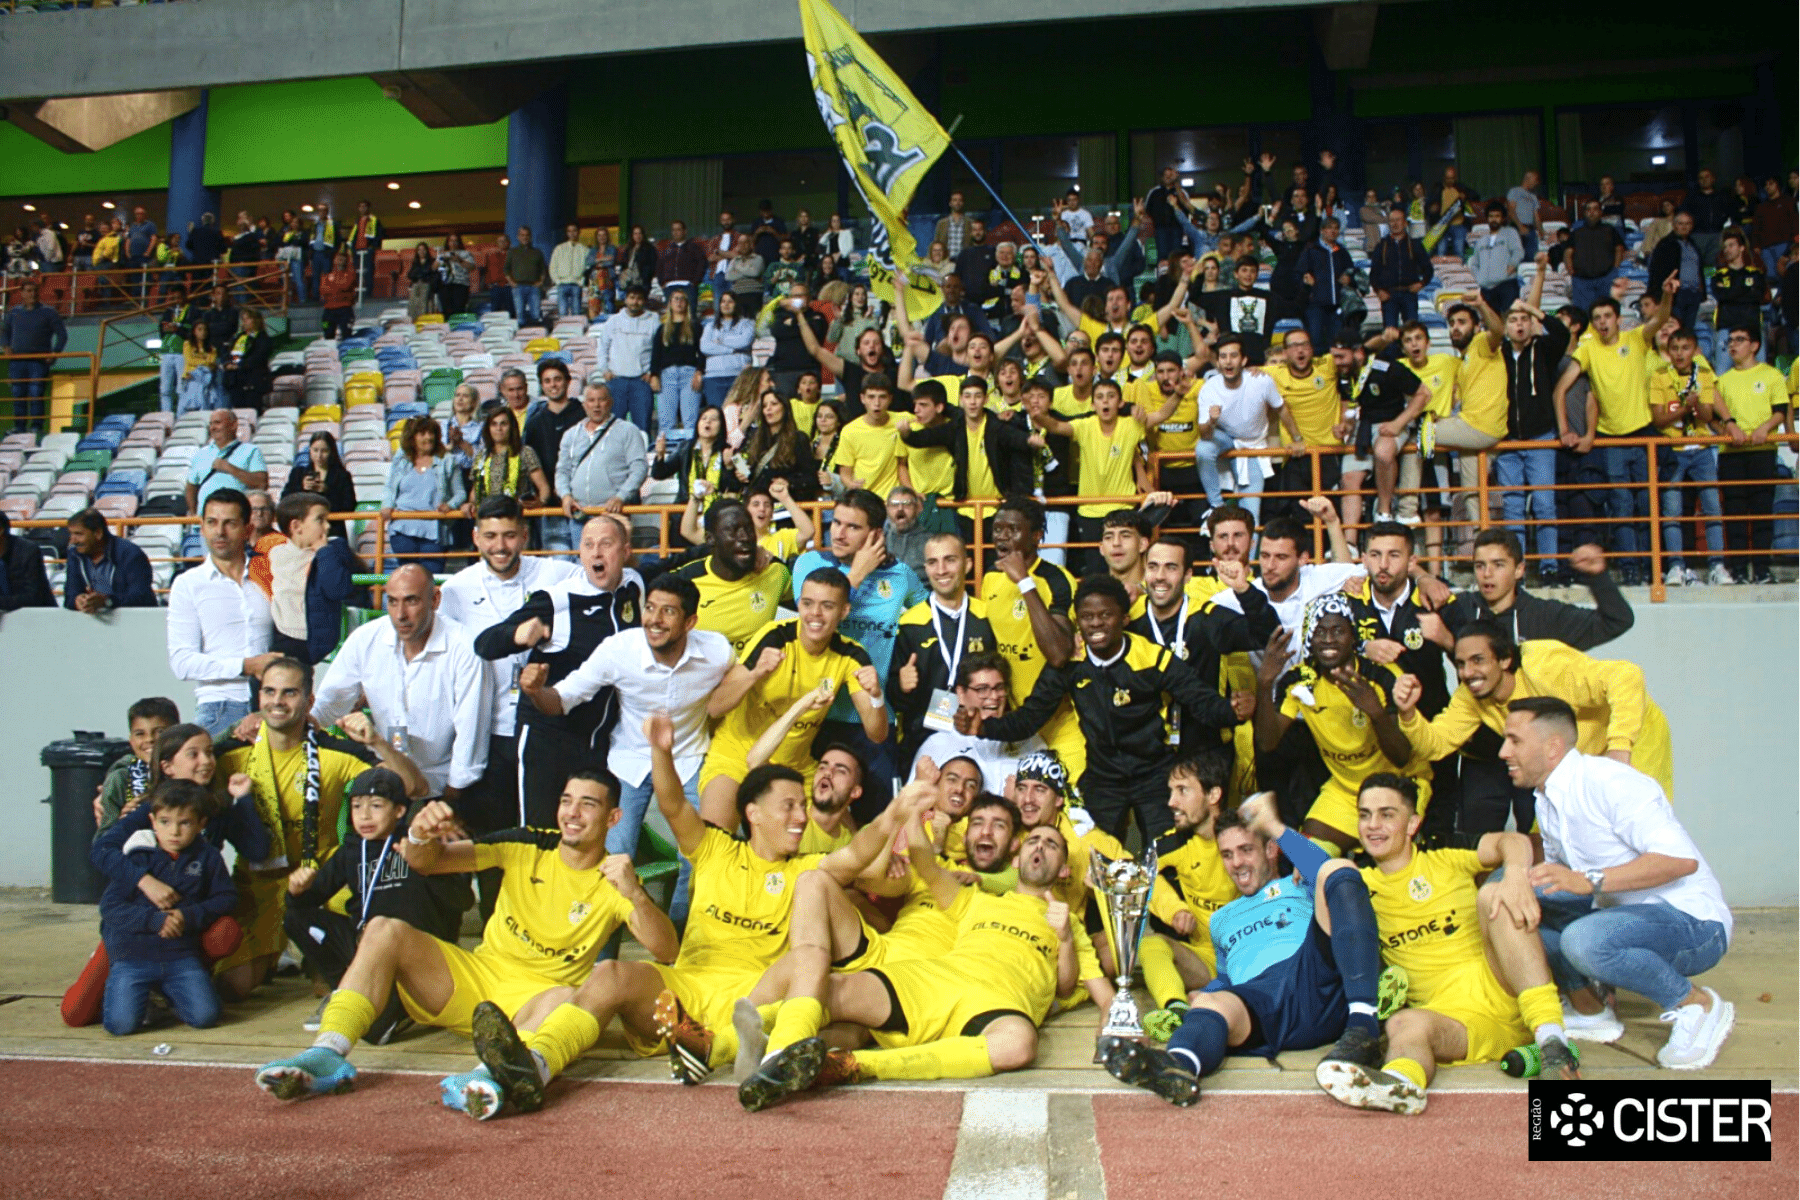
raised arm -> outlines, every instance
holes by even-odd
[[[874,861],[897,831],[906,824],[916,821],[919,815],[931,807],[935,799],[935,789],[920,782],[911,782],[896,793],[877,818],[857,831],[849,843],[827,854],[817,867],[847,888]]]
[[[681,778],[673,757],[674,727],[667,713],[657,712],[645,719],[644,732],[651,748],[653,789],[658,807],[676,838],[678,850],[690,859],[704,838],[706,827],[699,813],[689,804]]]
[[[1286,628],[1278,628],[1272,636],[1265,649],[1263,658],[1257,672],[1258,697],[1254,715],[1254,726],[1257,749],[1265,752],[1275,750],[1295,719],[1282,713],[1274,700],[1274,688],[1289,660],[1287,649],[1290,639]]]
[[[835,698],[835,689],[813,688],[797,699],[789,709],[767,727],[752,745],[747,755],[747,769],[754,769],[769,762],[798,719],[807,712],[829,707]]]
[[[475,843],[466,839],[450,840],[460,832],[460,825],[452,806],[441,800],[434,800],[422,807],[414,817],[404,840],[398,844],[411,870],[421,874],[434,875],[473,872],[476,868]]]

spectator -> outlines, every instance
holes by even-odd
[[[159,359],[160,386],[159,395],[161,412],[173,412],[182,371],[184,339],[190,336],[192,324],[199,311],[198,305],[188,299],[186,286],[177,282],[169,285],[166,296],[167,310],[158,321],[158,329],[161,340]]]
[[[488,289],[491,310],[517,318],[512,289],[506,282],[504,272],[504,262],[512,247],[507,234],[501,233],[496,236],[491,252],[483,256],[483,270]],[[500,260],[499,270],[491,269],[487,264],[492,263],[496,254]]]
[[[268,484],[267,466],[260,449],[254,445],[237,441],[239,422],[235,411],[222,408],[213,410],[208,419],[209,441],[198,448],[190,461],[186,485],[186,512],[193,517],[203,511],[208,495],[221,488],[234,488],[241,493],[266,488]],[[250,517],[246,500],[245,522],[247,535]]]
[[[1504,451],[1494,458],[1495,477],[1503,488],[1503,513],[1508,528],[1521,545],[1528,544],[1523,523],[1528,503],[1534,520],[1538,579],[1556,579],[1557,530],[1555,520],[1556,443],[1573,448],[1581,437],[1569,428],[1565,407],[1556,404],[1556,384],[1569,344],[1568,332],[1561,322],[1547,317],[1537,308],[1543,287],[1541,268],[1529,300],[1515,302],[1505,320],[1505,343],[1502,350],[1508,377],[1508,440],[1545,442],[1547,449]],[[1486,296],[1479,302],[1491,312]]]
[[[180,384],[177,410],[178,414],[226,407],[220,351],[212,322],[204,313],[195,320],[190,333],[183,342]]]
[[[276,510],[276,528],[287,539],[269,550],[271,578],[270,611],[273,624],[272,648],[284,655],[312,665],[322,662],[336,645],[343,626],[344,606],[356,590],[352,579],[360,564],[342,536],[334,536],[327,518],[331,508],[325,496],[299,491],[284,498]]]
[[[659,434],[652,451],[651,477],[658,479],[676,478],[677,484],[676,503],[686,506],[694,502],[683,515],[683,537],[689,537],[686,531],[689,513],[697,523],[717,498],[724,478],[725,465],[732,453],[725,440],[723,417],[719,410],[709,406],[701,408],[695,419],[692,438],[671,454],[665,437]],[[700,538],[690,537],[689,541],[698,542]]]
[[[1082,548],[1082,557],[1097,571],[1105,569],[1094,548],[1101,540],[1103,519],[1114,510],[1135,507],[1122,497],[1144,495],[1152,491],[1143,452],[1149,433],[1140,418],[1123,412],[1122,390],[1115,380],[1102,379],[1093,386],[1093,420],[1066,420],[1053,410],[1040,411],[1037,401],[1029,411],[1032,422],[1047,434],[1069,438],[1078,451],[1078,482],[1074,494],[1095,499],[1077,506],[1072,537]],[[1204,487],[1207,478],[1205,457],[1201,459],[1201,479]],[[1209,422],[1202,421],[1202,439],[1210,434]],[[1041,390],[1030,394],[1042,397]]]
[[[888,493],[886,507],[887,519],[882,528],[882,540],[889,553],[899,562],[911,569],[922,583],[925,579],[925,546],[932,533],[920,520],[925,505],[919,492],[908,486],[896,486]]]
[[[991,297],[989,278],[996,262],[996,247],[987,244],[985,220],[973,217],[969,222],[962,249],[954,255],[955,273],[970,301],[983,309]]]
[[[1425,210],[1426,220],[1434,225],[1447,215],[1448,223],[1443,236],[1449,253],[1459,259],[1464,257],[1467,243],[1469,218],[1473,215],[1469,205],[1470,192],[1459,183],[1458,167],[1450,166],[1444,169],[1442,182],[1434,197],[1427,202]]]
[[[1643,240],[1637,248],[1637,258],[1647,262],[1657,245],[1672,231],[1676,207],[1674,200],[1665,197],[1659,200],[1659,214],[1643,227]]]
[[[341,247],[341,239],[329,203],[322,201],[317,205],[312,227],[308,239],[312,269],[309,295],[313,302],[320,302],[322,281],[332,271]]]
[[[386,616],[359,626],[344,641],[319,688],[310,715],[323,729],[366,704],[382,743],[411,759],[425,778],[425,795],[444,799],[455,807],[463,791],[481,779],[485,770],[491,712],[487,665],[473,652],[473,632],[438,614],[439,592],[428,572],[412,561],[391,572],[385,587]]]
[[[736,256],[740,248],[740,239],[749,236],[740,234],[736,231],[734,214],[727,210],[719,213],[719,230],[712,238],[703,240],[708,264],[708,277],[712,282],[715,298],[730,289],[725,274],[725,268],[732,258]]]
[[[1589,199],[1583,203],[1582,219],[1570,230],[1564,264],[1571,277],[1570,301],[1584,310],[1591,309],[1596,302],[1610,295],[1612,284],[1625,253],[1625,243],[1616,226],[1602,219],[1602,209],[1599,200]]]
[[[1355,466],[1372,459],[1376,481],[1375,522],[1394,520],[1394,497],[1398,480],[1400,447],[1412,439],[1416,421],[1433,398],[1430,389],[1416,373],[1391,350],[1371,355],[1355,331],[1346,330],[1337,337],[1332,349],[1335,372],[1344,400],[1360,410],[1354,436],[1355,459],[1344,467],[1347,487]]]
[[[67,345],[68,335],[62,319],[55,309],[39,302],[39,286],[34,280],[19,285],[17,302],[9,307],[0,321],[0,348],[10,355],[44,355],[60,353]],[[45,399],[53,358],[28,359],[12,358],[8,363],[15,427],[41,431],[47,427]]]
[[[416,563],[432,575],[444,569],[440,556],[445,544],[442,520],[434,518],[406,517],[394,519],[395,511],[453,513],[466,501],[466,489],[452,457],[445,452],[440,427],[430,416],[410,417],[402,428],[387,480],[381,513],[385,523],[389,552]]]
[[[750,349],[755,339],[755,322],[740,315],[737,296],[732,291],[722,291],[716,295],[714,316],[702,326],[698,350],[704,358],[704,369],[700,382],[702,407],[717,407],[723,404],[740,372],[751,365]]]
[[[293,466],[281,495],[283,499],[298,492],[305,492],[324,496],[332,513],[348,513],[356,511],[357,504],[354,479],[342,461],[336,438],[329,430],[317,429],[309,435],[306,458]],[[347,536],[342,520],[331,523],[331,535],[338,538]]]
[[[157,607],[150,563],[143,550],[130,541],[111,535],[104,516],[91,507],[68,517],[69,549],[64,587],[64,607],[95,616],[119,607]]]
[[[842,215],[834,212],[828,218],[827,226],[821,233],[819,241],[819,252],[823,255],[830,255],[846,266],[852,265],[856,250],[853,232],[844,225]],[[860,276],[861,270],[852,268],[850,272],[853,276]]]
[[[585,314],[585,306],[582,302],[582,287],[594,259],[594,251],[582,242],[579,225],[572,222],[565,227],[565,241],[553,248],[548,265],[549,282],[555,287],[558,317],[563,318]]]
[[[1543,202],[1537,194],[1541,179],[1538,171],[1528,169],[1524,173],[1520,183],[1507,191],[1505,199],[1511,216],[1518,229],[1522,245],[1522,253],[1525,258],[1535,258],[1538,251],[1539,227],[1539,207]]]
[[[1721,449],[1719,469],[1724,511],[1728,519],[1727,536],[1733,552],[1750,551],[1742,559],[1742,581],[1748,583],[1770,583],[1769,552],[1772,542],[1777,453],[1770,439],[1778,429],[1794,432],[1793,414],[1782,373],[1774,367],[1757,361],[1761,338],[1755,327],[1732,328],[1725,339],[1732,366],[1718,378],[1719,391],[1725,402],[1725,430],[1733,442]]]
[[[439,273],[432,259],[429,246],[421,241],[416,246],[407,270],[408,292],[407,311],[409,319],[416,322],[419,317],[431,311],[439,277]]]
[[[270,364],[273,351],[273,341],[267,332],[263,313],[256,308],[241,309],[238,329],[229,347],[224,348],[223,386],[232,407],[253,409],[259,412],[265,408],[272,378]]]
[[[948,211],[935,225],[932,240],[944,244],[947,257],[954,259],[960,254],[966,242],[972,219],[964,213],[964,195],[959,191],[952,191],[948,198]]]
[[[818,477],[824,462],[815,458],[811,445],[795,422],[791,404],[771,387],[766,387],[756,407],[757,418],[749,426],[742,452],[735,457],[733,470],[746,493],[769,488],[775,479],[785,479],[795,499],[816,497],[820,485]]]
[[[461,234],[453,231],[446,238],[444,246],[437,257],[439,308],[446,317],[467,311],[470,290],[471,274],[475,265],[475,255],[464,247]]]
[[[333,268],[320,283],[322,303],[322,335],[329,339],[341,339],[350,337],[356,322],[355,310],[357,277],[350,268],[348,255],[340,252],[333,261]]]
[[[0,510],[0,612],[9,612],[31,607],[54,607],[56,602],[49,586],[42,550],[31,540],[12,536],[10,515]]]
[[[148,793],[152,781],[154,747],[164,730],[180,723],[179,710],[173,701],[163,697],[145,697],[133,703],[127,713],[130,751],[111,764],[96,799],[95,812],[97,830],[103,831],[140,804]]]
[[[1718,304],[1713,319],[1714,329],[1751,328],[1762,332],[1762,309],[1768,298],[1769,283],[1761,264],[1750,254],[1748,237],[1740,228],[1732,228],[1722,234],[1720,258],[1716,266],[1709,266],[1708,287]],[[1713,339],[1709,337],[1705,340],[1710,348]],[[1695,326],[1682,325],[1696,331]]]
[[[1713,368],[1698,356],[1697,338],[1691,329],[1676,329],[1667,336],[1663,361],[1654,369],[1650,384],[1650,403],[1654,423],[1672,438],[1710,437],[1724,407]],[[1687,569],[1683,552],[1683,518],[1689,493],[1675,484],[1715,484],[1718,479],[1718,451],[1713,445],[1679,444],[1668,457],[1672,469],[1663,478],[1668,485],[1661,493],[1665,557],[1669,560],[1664,586],[1680,586],[1700,583],[1700,577]],[[1701,536],[1707,546],[1709,565],[1708,583],[1717,586],[1734,582],[1723,560],[1724,541],[1719,490],[1715,485],[1698,488],[1697,506],[1705,524]]]
[[[648,289],[645,283],[626,283],[624,308],[610,317],[600,326],[595,337],[601,380],[606,386],[612,402],[641,433],[651,429],[651,366],[655,340],[661,329],[660,319],[646,308]]]
[[[1329,215],[1320,222],[1318,241],[1305,245],[1301,252],[1295,268],[1305,289],[1306,306],[1304,320],[1316,346],[1334,343],[1341,324],[1340,309],[1345,288],[1353,289],[1354,266],[1349,254],[1338,241],[1340,222]]]
[[[756,250],[756,241],[744,235],[736,241],[723,273],[726,289],[734,297],[743,317],[754,317],[760,310],[763,298],[763,279],[767,264]]]
[[[1694,241],[1703,263],[1709,266],[1718,260],[1722,231],[1735,215],[1737,200],[1735,196],[1716,187],[1716,176],[1710,168],[1700,167],[1696,177],[1697,187],[1687,193],[1678,211],[1691,217]],[[1662,278],[1653,273],[1652,278]]]
[[[1375,243],[1370,253],[1369,281],[1381,305],[1383,326],[1396,328],[1405,323],[1418,320],[1418,293],[1435,278],[1429,255],[1421,240],[1410,237],[1404,212],[1398,209],[1388,211],[1386,221],[1387,235]]]
[[[1457,635],[1474,620],[1497,623],[1517,642],[1547,638],[1586,652],[1618,638],[1634,626],[1633,610],[1606,569],[1604,557],[1595,545],[1569,557],[1576,578],[1590,590],[1595,601],[1592,608],[1537,596],[1523,590],[1526,571],[1521,543],[1509,530],[1484,528],[1475,539],[1473,564],[1476,592],[1460,594],[1438,608],[1450,634]]]
[[[549,479],[534,448],[524,443],[519,435],[516,417],[511,409],[496,406],[483,419],[475,458],[471,466],[464,516],[470,520],[487,498],[497,496],[512,497],[520,502],[551,503],[553,494]],[[546,538],[546,549],[568,549],[554,538]],[[568,407],[580,419],[581,409],[570,403]]]
[[[1595,200],[1600,209],[1600,219],[1623,234],[1625,208],[1623,199],[1616,191],[1614,179],[1609,175],[1603,175],[1600,180],[1598,195]]]
[[[758,214],[751,224],[749,232],[754,240],[756,254],[766,261],[772,261],[777,255],[779,238],[787,229],[784,220],[775,214],[771,200],[761,199],[758,205]]]
[[[1707,295],[1707,280],[1717,259],[1717,238],[1713,243],[1713,254],[1707,255],[1695,234],[1695,220],[1689,211],[1681,210],[1673,217],[1670,235],[1659,241],[1647,262],[1651,281],[1662,281],[1674,275],[1679,283],[1671,313],[1680,328],[1696,331],[1699,307]]]
[[[790,398],[797,392],[800,375],[814,369],[813,356],[799,328],[804,322],[814,344],[823,344],[829,325],[825,317],[810,306],[810,290],[806,281],[797,279],[790,286],[769,326],[776,345],[766,365],[778,394]]]
[[[570,427],[564,435],[559,451],[555,490],[570,521],[569,536],[572,543],[578,539],[583,509],[597,509],[616,514],[627,504],[639,504],[641,488],[648,475],[647,442],[641,427],[616,418],[613,393],[606,383],[589,382],[583,391],[582,404],[585,420]]]
[[[642,224],[634,224],[629,229],[626,243],[618,252],[619,270],[617,285],[622,297],[634,283],[640,286],[647,292],[655,274],[657,250],[655,243],[649,239]]]
[[[504,452],[497,460],[492,457],[504,441],[516,458],[521,437],[502,436],[506,432],[497,428],[488,433],[493,413],[483,424],[483,432],[478,435],[490,475],[485,481],[486,494],[506,494],[540,505],[554,505],[556,498],[550,482],[554,477],[563,434],[583,417],[580,405],[570,393],[570,375],[567,365],[559,359],[546,357],[537,366],[541,402],[530,406],[521,428],[517,413],[510,411],[516,430],[522,428],[522,444],[534,453],[536,465],[509,462]],[[470,505],[480,503],[472,481]]]
[[[1785,255],[1793,255],[1800,219],[1796,212],[1795,196],[1783,192],[1779,179],[1771,177],[1765,181],[1762,198],[1754,210],[1753,235],[1767,276],[1772,280],[1780,276],[1779,260]]]
[[[826,466],[835,470],[846,489],[866,489],[881,498],[898,486],[912,486],[907,465],[908,447],[901,439],[901,427],[888,412],[894,391],[892,381],[882,374],[873,374],[864,377],[859,400],[864,412],[845,426],[839,440],[836,457]]]
[[[1520,233],[1511,225],[1505,204],[1492,200],[1485,209],[1487,233],[1477,239],[1468,262],[1484,300],[1496,313],[1506,313],[1520,294],[1519,267],[1526,257]]]
[[[272,625],[268,599],[249,577],[246,549],[250,523],[249,502],[240,490],[222,486],[208,490],[200,506],[201,528],[207,551],[206,560],[177,576],[169,594],[167,637],[170,670],[177,679],[195,681],[195,723],[217,738],[250,712],[253,682],[278,655],[270,652]]]
[[[702,401],[697,381],[702,359],[691,288],[683,287],[667,292],[659,330],[653,339],[649,379],[651,390],[657,394],[657,430],[659,437],[682,439],[692,436],[693,423]]]
[[[700,242],[688,239],[686,223],[675,219],[670,226],[670,242],[657,253],[654,279],[661,286],[666,304],[673,292],[679,290],[686,294],[689,311],[698,311],[698,286],[706,275],[705,248]]]
[[[514,308],[520,324],[544,325],[541,310],[542,286],[547,274],[547,264],[542,251],[532,244],[532,232],[529,227],[521,225],[517,231],[517,242],[505,256],[504,275],[508,286],[512,289]]]
[[[1628,766],[1579,751],[1577,713],[1561,699],[1534,696],[1514,701],[1507,716],[1502,754],[1516,783],[1534,790],[1545,859],[1529,872],[1541,906],[1543,941],[1553,972],[1568,998],[1563,1021],[1570,1036],[1608,1043],[1623,1035],[1623,1027],[1605,996],[1616,986],[1645,996],[1660,1007],[1671,1034],[1656,1058],[1667,1069],[1693,1070],[1711,1066],[1732,1026],[1735,1009],[1712,989],[1690,982],[1690,978],[1714,967],[1728,950],[1733,918],[1718,881],[1654,779]]]
[[[359,299],[372,297],[376,254],[380,250],[385,231],[381,220],[373,214],[370,202],[365,199],[357,203],[357,218],[352,227],[348,248],[354,257],[360,283]]]

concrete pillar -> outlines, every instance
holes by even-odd
[[[509,120],[507,174],[506,233],[515,239],[520,225],[531,227],[534,243],[547,253],[562,239],[562,223],[575,212],[566,195],[566,91],[559,86],[541,94],[514,111]]]
[[[219,191],[205,187],[204,179],[206,152],[208,93],[202,92],[198,106],[174,119],[171,124],[170,172],[165,229],[185,234],[197,224],[203,211],[218,214],[220,200]]]

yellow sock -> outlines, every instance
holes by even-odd
[[[325,1041],[328,1037],[343,1039],[352,1046],[366,1034],[377,1016],[373,1003],[361,993],[341,988],[332,993],[321,1016],[318,1044],[331,1044]],[[347,1054],[347,1049],[338,1052]]]
[[[1167,1008],[1172,1002],[1187,1000],[1187,989],[1175,964],[1173,945],[1165,936],[1153,934],[1144,937],[1140,945],[1139,958],[1145,984],[1159,1008]]]
[[[1542,1025],[1561,1025],[1563,1018],[1562,1007],[1554,981],[1522,990],[1517,997],[1519,1010],[1525,1024],[1535,1032]]]
[[[784,1001],[778,1001],[757,1006],[757,1010],[765,1033],[772,1031],[777,1015]]]
[[[775,1054],[791,1045],[816,1035],[825,1023],[825,1014],[822,1002],[812,997],[789,998],[780,1006],[765,1051],[765,1057]]]
[[[597,1041],[602,1029],[592,1014],[572,1004],[564,1003],[551,1012],[535,1030],[523,1036],[526,1046],[542,1056],[552,1078],[562,1073],[571,1061],[577,1058]]]
[[[965,1036],[946,1039],[921,1046],[856,1052],[854,1057],[861,1075],[867,1078],[894,1080],[919,1080],[987,1077],[994,1073],[984,1037]]]
[[[1384,1070],[1404,1077],[1418,1086],[1422,1090],[1428,1088],[1428,1081],[1423,1066],[1412,1058],[1395,1058],[1384,1065]]]

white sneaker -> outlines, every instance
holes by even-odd
[[[1681,565],[1677,564],[1669,567],[1665,575],[1665,587],[1677,587],[1684,586],[1686,579],[1686,573]]]
[[[1706,577],[1706,582],[1711,586],[1729,586],[1738,582],[1723,563],[1714,563],[1710,568]]]
[[[317,1033],[321,1026],[323,1013],[330,999],[329,995],[320,1000],[314,1011],[302,1023],[303,1031]]]
[[[1735,1009],[1731,1003],[1724,1001],[1710,988],[1702,988],[1713,1002],[1710,1009],[1692,1003],[1662,1014],[1661,1020],[1672,1025],[1668,1042],[1657,1052],[1657,1061],[1665,1068],[1677,1070],[1699,1070],[1711,1065],[1734,1025]]]
[[[1407,514],[1403,513],[1396,516],[1396,520],[1402,525],[1410,527],[1415,527],[1421,524],[1421,517],[1417,513]]]
[[[1693,587],[1701,586],[1705,581],[1701,575],[1692,569],[1688,569],[1684,571],[1684,586]]]
[[[1396,518],[1393,513],[1383,513],[1378,511],[1373,513],[1370,523],[1394,522]]]
[[[1600,1043],[1613,1043],[1623,1036],[1624,1028],[1611,1005],[1605,1005],[1599,1013],[1583,1014],[1565,1004],[1563,1008],[1563,1026],[1570,1039]]]

